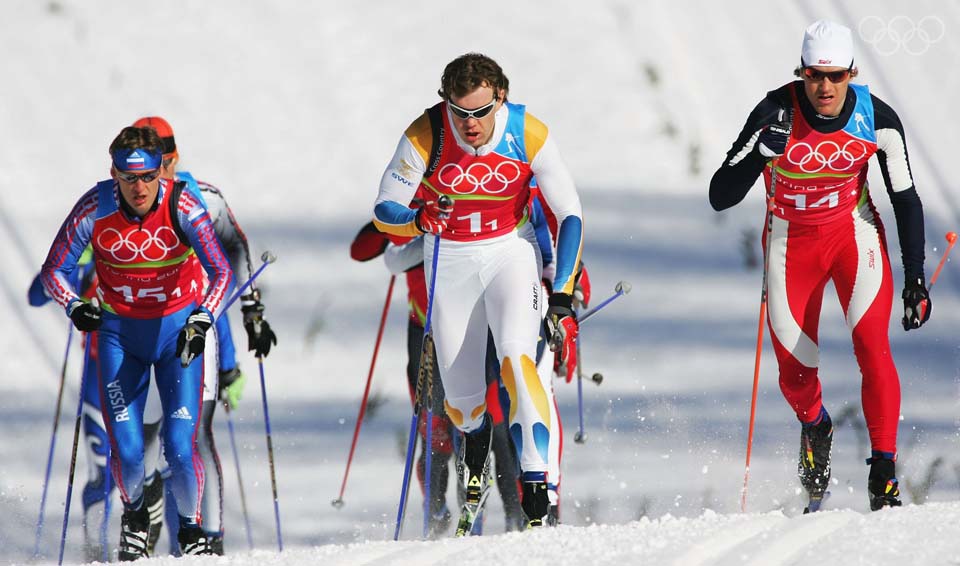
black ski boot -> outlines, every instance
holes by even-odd
[[[215,555],[210,546],[206,535],[200,527],[195,525],[191,526],[184,526],[181,523],[177,538],[182,556],[195,555]]]
[[[139,510],[124,509],[121,519],[121,530],[118,557],[119,561],[131,561],[148,557],[147,544],[149,524],[149,513],[144,503]]]
[[[817,511],[825,497],[831,475],[830,463],[833,431],[832,422],[825,408],[821,408],[820,417],[816,423],[810,424],[802,424],[798,474],[802,485],[809,495],[809,504],[804,510],[804,514]]]
[[[208,544],[213,554],[223,556],[224,554],[223,534],[222,533],[207,533],[207,538]]]
[[[897,507],[902,505],[897,479],[895,475],[895,461],[876,453],[866,462],[871,465],[868,481],[868,490],[871,511],[876,511],[886,507]]]
[[[477,430],[464,435],[461,445],[461,452],[458,464],[458,476],[465,491],[465,497],[455,535],[459,537],[469,535],[475,523],[482,510],[492,484],[492,478],[489,473],[491,440],[493,427],[488,414],[484,419],[484,424]]]
[[[547,525],[549,521],[548,517],[550,508],[548,489],[545,481],[524,481],[522,484],[523,495],[522,500],[522,507],[528,519],[527,528],[541,527]]]
[[[147,551],[149,555],[154,555],[156,545],[160,537],[163,524],[164,510],[164,503],[163,499],[164,495],[163,481],[160,476],[160,474],[155,472],[154,477],[151,483],[144,486],[144,501],[143,505],[147,508],[149,516],[149,524],[147,544]]]

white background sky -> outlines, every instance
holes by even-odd
[[[764,352],[748,514],[738,514],[761,275],[742,266],[743,239],[755,250],[763,211],[759,189],[729,213],[715,214],[706,201],[708,179],[763,93],[792,79],[804,27],[820,16],[839,20],[854,29],[860,80],[898,111],[905,126],[915,180],[927,211],[927,277],[942,254],[944,232],[960,228],[960,197],[950,175],[959,141],[954,109],[960,90],[960,3],[928,1],[737,3],[529,1],[508,5],[434,1],[326,3],[187,2],[139,3],[10,0],[0,21],[0,128],[0,239],[5,259],[0,275],[0,455],[0,562],[24,563],[31,552],[68,319],[54,307],[30,309],[23,297],[57,229],[78,196],[108,172],[107,146],[120,129],[142,115],[163,114],[175,129],[184,167],[223,189],[257,253],[269,248],[281,259],[264,274],[265,303],[281,342],[266,364],[287,563],[443,563],[466,556],[485,563],[837,563],[957,563],[960,559],[957,342],[959,274],[950,262],[934,290],[933,320],[919,332],[903,333],[894,319],[890,334],[903,385],[900,475],[907,504],[928,473],[935,473],[928,504],[874,515],[867,512],[865,443],[859,436],[859,377],[834,294],[827,292],[820,334],[825,400],[835,419],[848,410],[856,416],[836,428],[831,513],[798,519],[802,504],[795,475],[798,425],[778,392],[772,350]],[[364,423],[342,511],[328,505],[338,492],[389,277],[382,265],[351,263],[346,249],[357,229],[368,220],[379,178],[403,130],[436,96],[444,63],[472,49],[497,58],[512,81],[510,95],[549,125],[578,183],[585,211],[586,251],[598,299],[624,278],[635,290],[583,328],[584,368],[605,373],[603,386],[584,385],[587,444],[572,443],[577,424],[575,387],[556,384],[564,425],[563,527],[554,531],[456,541],[391,543],[409,414],[404,381],[405,331],[403,285],[396,291],[372,389],[386,403]],[[237,417],[241,459],[257,552],[247,553],[225,425],[217,429],[226,475],[228,564],[253,564],[275,559],[274,522],[255,363],[241,360],[251,379]],[[47,560],[56,560],[81,353],[73,350],[43,534]],[[902,280],[893,217],[875,167],[873,196],[887,223],[897,288]],[[74,499],[67,560],[80,559],[79,497]],[[404,537],[414,539],[421,517],[413,494]],[[492,496],[487,534],[503,530],[497,495]],[[81,455],[75,497],[86,475]]]

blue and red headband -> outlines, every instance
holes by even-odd
[[[113,165],[117,170],[122,172],[151,170],[160,168],[162,164],[162,154],[159,149],[153,151],[135,148],[136,149],[121,149],[116,151],[111,154]]]

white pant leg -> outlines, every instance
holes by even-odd
[[[485,284],[484,303],[490,327],[501,363],[501,377],[511,399],[509,419],[511,435],[520,454],[520,465],[523,472],[548,472],[550,436],[555,422],[551,417],[553,398],[549,382],[545,385],[537,371],[535,359],[543,308],[540,279],[541,261],[531,226],[524,226],[494,254],[490,254],[490,261],[481,269],[481,279]]]
[[[486,357],[487,323],[482,301],[483,289],[479,275],[480,257],[479,250],[484,248],[484,242],[459,242],[441,241],[439,253],[431,321],[439,368],[445,395],[446,413],[457,428],[468,433],[481,426],[486,407],[485,361]],[[428,235],[425,240],[425,274],[429,290],[431,275],[434,237]]]

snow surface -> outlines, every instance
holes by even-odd
[[[933,291],[933,319],[919,332],[902,333],[895,314],[890,333],[903,387],[899,472],[905,508],[870,514],[865,491],[867,446],[860,415],[858,373],[834,293],[827,291],[820,335],[825,400],[837,423],[832,494],[824,513],[804,517],[796,474],[797,423],[779,394],[772,351],[765,347],[746,514],[739,513],[761,275],[744,267],[744,247],[756,252],[763,209],[759,189],[729,213],[715,214],[706,202],[706,185],[749,112],[766,91],[792,79],[804,26],[822,16],[854,27],[862,82],[897,109],[906,128],[915,179],[927,212],[928,278],[943,250],[943,233],[960,228],[958,197],[948,174],[960,141],[953,110],[960,91],[960,4],[953,2],[735,2],[525,1],[509,5],[444,2],[170,1],[155,5],[87,0],[6,0],[0,22],[0,74],[3,78],[0,154],[0,312],[5,312],[0,354],[0,563],[26,563],[31,555],[68,321],[56,308],[30,309],[23,297],[60,223],[81,193],[108,172],[106,147],[121,127],[143,115],[162,114],[174,125],[185,168],[223,188],[257,253],[270,249],[280,258],[264,275],[265,304],[281,343],[265,364],[285,550],[278,558],[258,377],[252,357],[241,361],[251,379],[235,419],[256,551],[247,550],[225,420],[216,424],[225,473],[228,558],[152,559],[153,563],[437,564],[468,560],[480,564],[960,564],[958,328],[960,275],[950,261]],[[470,49],[486,52],[500,61],[511,80],[511,96],[549,124],[578,183],[585,210],[586,250],[596,297],[603,298],[620,279],[632,282],[634,291],[583,327],[584,369],[607,377],[601,386],[584,383],[585,445],[571,442],[578,425],[576,387],[556,383],[565,434],[561,528],[506,536],[498,496],[491,498],[484,538],[420,542],[419,494],[412,494],[402,542],[392,542],[409,415],[403,371],[406,359],[403,285],[397,286],[372,388],[379,405],[365,420],[341,511],[328,504],[338,494],[388,281],[383,265],[351,263],[346,246],[369,216],[379,178],[404,127],[433,102],[444,63]],[[57,560],[81,352],[73,347],[45,516],[44,561]],[[906,39],[907,23],[924,21],[932,44],[867,44],[877,22],[888,23]],[[81,561],[80,492],[87,463],[80,455],[65,560]],[[874,167],[874,199],[887,222],[897,288],[901,279],[893,216]],[[114,512],[111,540],[120,530]]]

